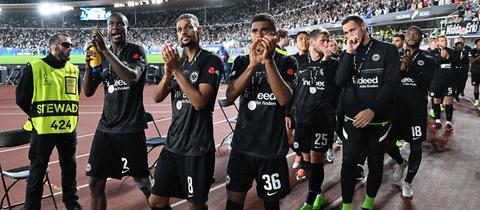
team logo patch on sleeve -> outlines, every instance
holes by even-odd
[[[133,56],[134,59],[138,59],[140,57],[138,53],[134,53]]]
[[[208,71],[209,74],[211,75],[215,74],[215,68],[214,67],[210,67]]]
[[[288,69],[287,72],[288,75],[292,75],[296,72],[292,69]]]

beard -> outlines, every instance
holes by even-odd
[[[68,57],[67,54],[61,51],[58,51],[57,56],[61,61],[69,61],[70,59],[69,55]]]
[[[420,47],[420,42],[416,42],[413,44],[409,44],[407,41],[407,46],[412,48],[416,49]]]
[[[196,45],[197,43],[198,45],[198,38],[197,40],[195,36],[190,36],[188,42],[184,43],[181,38],[179,41],[179,43],[182,48],[185,47],[191,47]]]

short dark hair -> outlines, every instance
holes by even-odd
[[[268,21],[271,26],[273,31],[276,32],[277,28],[276,29],[276,24],[275,20],[273,16],[267,13],[259,13],[254,16],[250,24],[251,25],[255,22],[266,21],[267,23]]]
[[[115,16],[119,17],[123,20],[124,20],[125,25],[128,26],[129,26],[129,22],[127,17],[122,13],[118,12],[113,12],[108,19],[107,22],[110,18],[110,17]]]
[[[357,25],[361,25],[361,24],[366,22],[359,16],[355,15],[354,15],[352,15],[347,17],[341,22],[342,26],[346,24],[351,21],[354,21]]]
[[[304,34],[308,36],[309,36],[308,32],[304,31],[300,31],[296,33],[297,38],[300,34]]]
[[[317,28],[319,29],[315,29],[311,31],[309,36],[310,36],[311,39],[316,39],[321,35],[323,35],[327,37],[328,39],[330,35],[330,32],[329,34],[328,30],[321,28]]]
[[[480,38],[478,38],[474,40],[474,42],[476,45],[478,41],[479,43],[480,39]]]
[[[402,40],[405,40],[405,35],[402,33],[398,33],[394,35],[393,35],[392,39],[394,37],[398,37]]]
[[[53,44],[60,44],[61,41],[60,36],[70,37],[69,36],[69,35],[65,33],[56,33],[52,35],[51,35],[49,39],[49,46]]]
[[[410,30],[415,30],[423,39],[423,33],[421,29],[419,27],[415,26],[412,26],[408,28],[407,31]]]
[[[177,18],[177,23],[179,20],[186,19],[192,19],[193,21],[193,25],[198,26],[196,27],[200,26],[199,19],[194,15],[189,13],[185,13],[181,15]]]
[[[284,29],[280,29],[278,30],[279,36],[279,38],[285,38],[289,36],[288,31]]]

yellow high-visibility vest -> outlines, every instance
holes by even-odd
[[[33,95],[31,105],[32,113],[30,117],[34,128],[38,134],[48,134],[71,133],[75,130],[78,122],[79,100],[78,80],[79,76],[79,69],[69,62],[66,63],[65,67],[58,69],[53,68],[41,60],[31,62],[33,77]]]

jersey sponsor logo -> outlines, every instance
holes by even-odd
[[[423,60],[420,60],[416,63],[420,66],[423,66],[425,64]]]
[[[451,64],[449,63],[444,63],[446,64],[442,64],[439,66],[443,69],[451,68]]]
[[[402,79],[401,82],[403,86],[417,86],[417,85],[413,79],[409,77],[406,77]]]
[[[196,71],[194,71],[190,74],[190,78],[189,76],[191,82],[194,83],[196,83],[198,79],[199,75],[200,74]]]
[[[272,93],[258,93],[257,98],[259,100],[266,100],[275,101],[276,99],[275,95]]]
[[[372,59],[373,61],[377,61],[380,60],[380,55],[378,53],[374,53],[376,54],[372,55]]]
[[[303,86],[311,86],[320,87],[321,90],[324,90],[325,88],[325,81],[317,81],[313,82],[310,80],[303,78],[302,77],[302,82]]]
[[[113,85],[108,85],[108,92],[111,93],[115,92],[116,91],[127,90],[131,89],[130,88],[126,82],[122,80],[115,80]]]
[[[373,77],[375,78],[367,78],[361,77],[353,80],[353,83],[359,86],[359,88],[378,88],[379,86],[379,80],[378,76]]]

